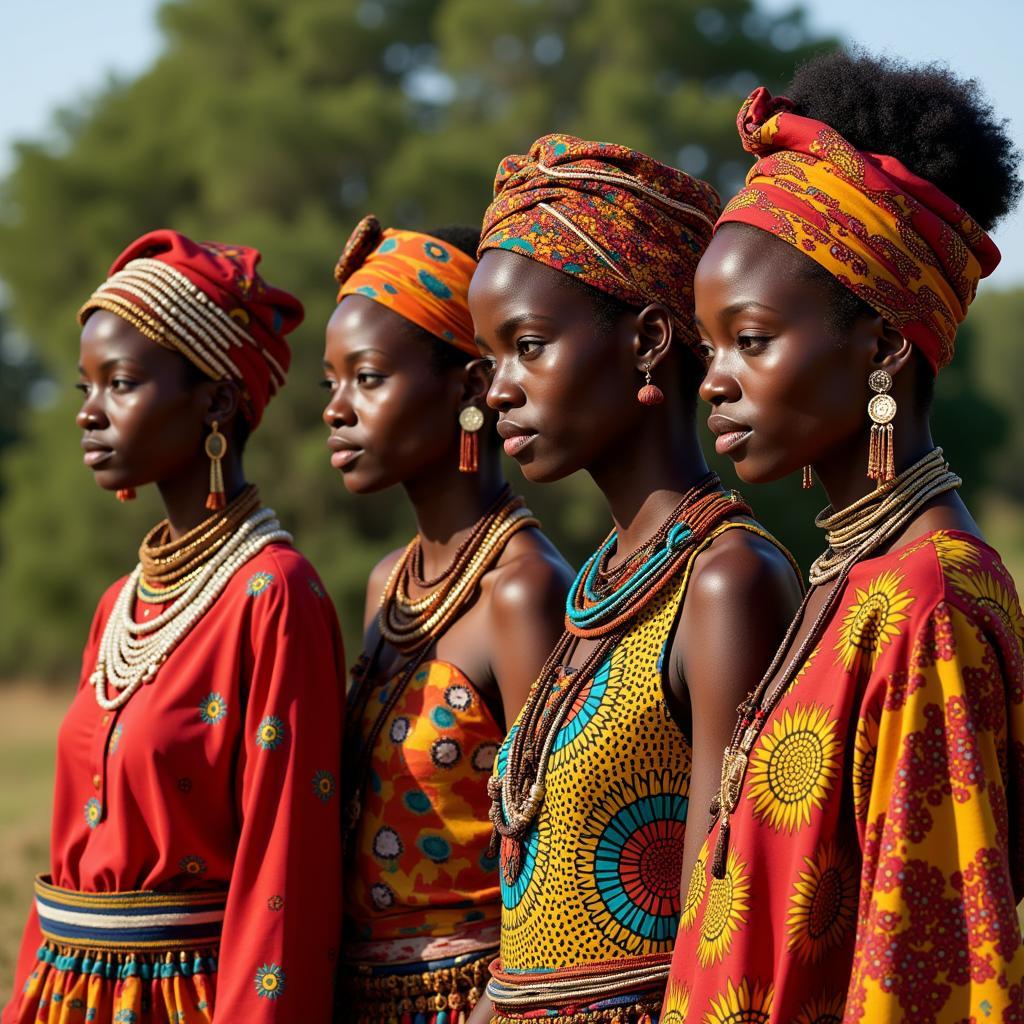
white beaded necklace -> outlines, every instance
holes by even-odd
[[[272,509],[259,509],[246,518],[235,532],[213,555],[186,590],[157,617],[145,622],[136,622],[131,615],[142,566],[138,565],[123,585],[104,629],[95,669],[90,678],[99,706],[106,710],[114,710],[126,703],[143,682],[153,679],[161,666],[185,636],[212,605],[239,567],[268,545],[278,541],[290,543],[292,536],[282,529]],[[107,697],[107,682],[118,692],[114,697]]]

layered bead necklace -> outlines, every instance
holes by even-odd
[[[565,631],[539,673],[520,716],[520,724],[512,740],[504,775],[488,779],[488,790],[492,803],[489,815],[494,826],[490,855],[496,854],[499,837],[503,842],[502,870],[509,885],[519,876],[523,861],[523,840],[544,802],[549,756],[565,717],[590,678],[623,638],[642,611],[661,593],[716,526],[726,518],[751,514],[751,509],[735,492],[723,492],[719,478],[712,472],[687,491],[653,536],[612,571],[607,566],[618,544],[615,530],[580,570],[567,598]],[[580,639],[598,640],[578,671],[567,667]]]
[[[169,525],[164,521],[148,534],[140,550],[140,561],[119,592],[101,638],[96,666],[90,677],[100,707],[113,711],[127,702],[142,683],[151,681],[176,647],[218,598],[238,568],[269,544],[277,542],[291,543],[291,535],[282,529],[272,509],[260,509],[257,490],[250,486],[228,506],[176,541],[169,541]],[[152,595],[147,599],[171,603],[155,618],[138,623],[133,617],[134,600],[141,593]],[[117,692],[110,697],[108,686]]]
[[[386,722],[428,652],[474,598],[484,575],[494,567],[512,536],[523,529],[541,525],[520,497],[513,496],[507,484],[458,548],[449,566],[433,580],[424,579],[422,568],[422,547],[419,534],[409,543],[390,574],[382,595],[378,615],[380,637],[371,657],[364,654],[353,668],[354,683],[349,703],[345,743],[348,766],[345,776],[350,782],[344,827],[347,839],[354,833],[362,812],[362,799],[369,773],[369,757]],[[371,678],[385,641],[407,658],[397,679],[386,689],[387,696],[365,735],[361,725],[375,685]],[[422,597],[412,598],[412,586],[428,591]]]
[[[941,495],[959,488],[963,482],[948,466],[939,447],[934,449],[904,472],[838,513],[828,506],[814,522],[826,531],[827,550],[813,563],[808,577],[811,584],[765,676],[738,709],[739,715],[730,743],[724,752],[720,788],[711,805],[709,830],[720,816],[721,820],[711,864],[713,878],[724,878],[730,831],[730,818],[739,801],[751,751],[766,722],[787,692],[810,652],[820,640],[843,593],[848,576],[856,564],[899,534],[922,507]],[[773,685],[771,684],[792,647],[812,595],[818,586],[835,581],[807,634]]]

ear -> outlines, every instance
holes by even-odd
[[[633,343],[633,352],[637,369],[641,371],[656,366],[667,354],[670,350],[674,334],[671,314],[666,306],[660,303],[651,303],[639,312],[633,325],[635,332]]]
[[[898,329],[880,315],[867,320],[866,325],[869,335],[870,370],[885,369],[894,379],[904,367],[912,360],[914,353],[914,346]]]
[[[205,398],[204,422],[209,426],[216,420],[222,429],[231,424],[240,410],[241,395],[237,385],[234,381],[226,380],[204,382]]]
[[[493,375],[493,365],[489,360],[481,358],[472,361],[464,367],[463,389],[460,398],[460,408],[470,405],[475,405],[486,412],[486,397],[490,387]]]

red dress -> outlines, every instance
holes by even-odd
[[[854,567],[833,619],[754,744],[738,806],[733,814],[724,878],[714,879],[708,867],[719,829],[712,830],[689,880],[661,1023],[840,1024],[1024,1022],[1024,953],[1015,905],[1024,893],[1024,620],[1011,579],[993,549],[965,533],[943,531]]]
[[[343,691],[343,649],[334,609],[311,565],[290,546],[272,543],[239,568],[211,608],[179,644],[151,683],[142,686],[121,709],[108,712],[98,706],[90,680],[105,622],[124,581],[114,584],[100,600],[85,652],[80,687],[59,732],[50,867],[52,885],[87,894],[153,889],[164,894],[226,889],[219,947],[191,953],[182,971],[127,966],[133,958],[97,974],[96,958],[63,944],[43,945],[36,909],[30,914],[22,944],[14,998],[4,1011],[3,1022],[171,1021],[329,1021],[340,926],[340,824],[338,787]],[[136,619],[158,615],[164,606],[136,601]]]

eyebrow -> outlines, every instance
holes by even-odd
[[[719,311],[719,316],[732,316],[738,313],[748,311],[760,311],[774,313],[781,316],[781,311],[763,303],[758,302],[754,300],[738,300]]]
[[[497,328],[497,334],[506,334],[517,328],[526,322],[541,321],[545,321],[549,323],[557,323],[556,318],[542,314],[528,312],[513,315],[504,320]]]
[[[98,368],[99,371],[104,372],[119,364],[124,364],[133,365],[133,358],[122,356],[117,356],[104,361]],[[77,372],[81,375],[86,375],[86,370],[80,363],[77,367]]]

